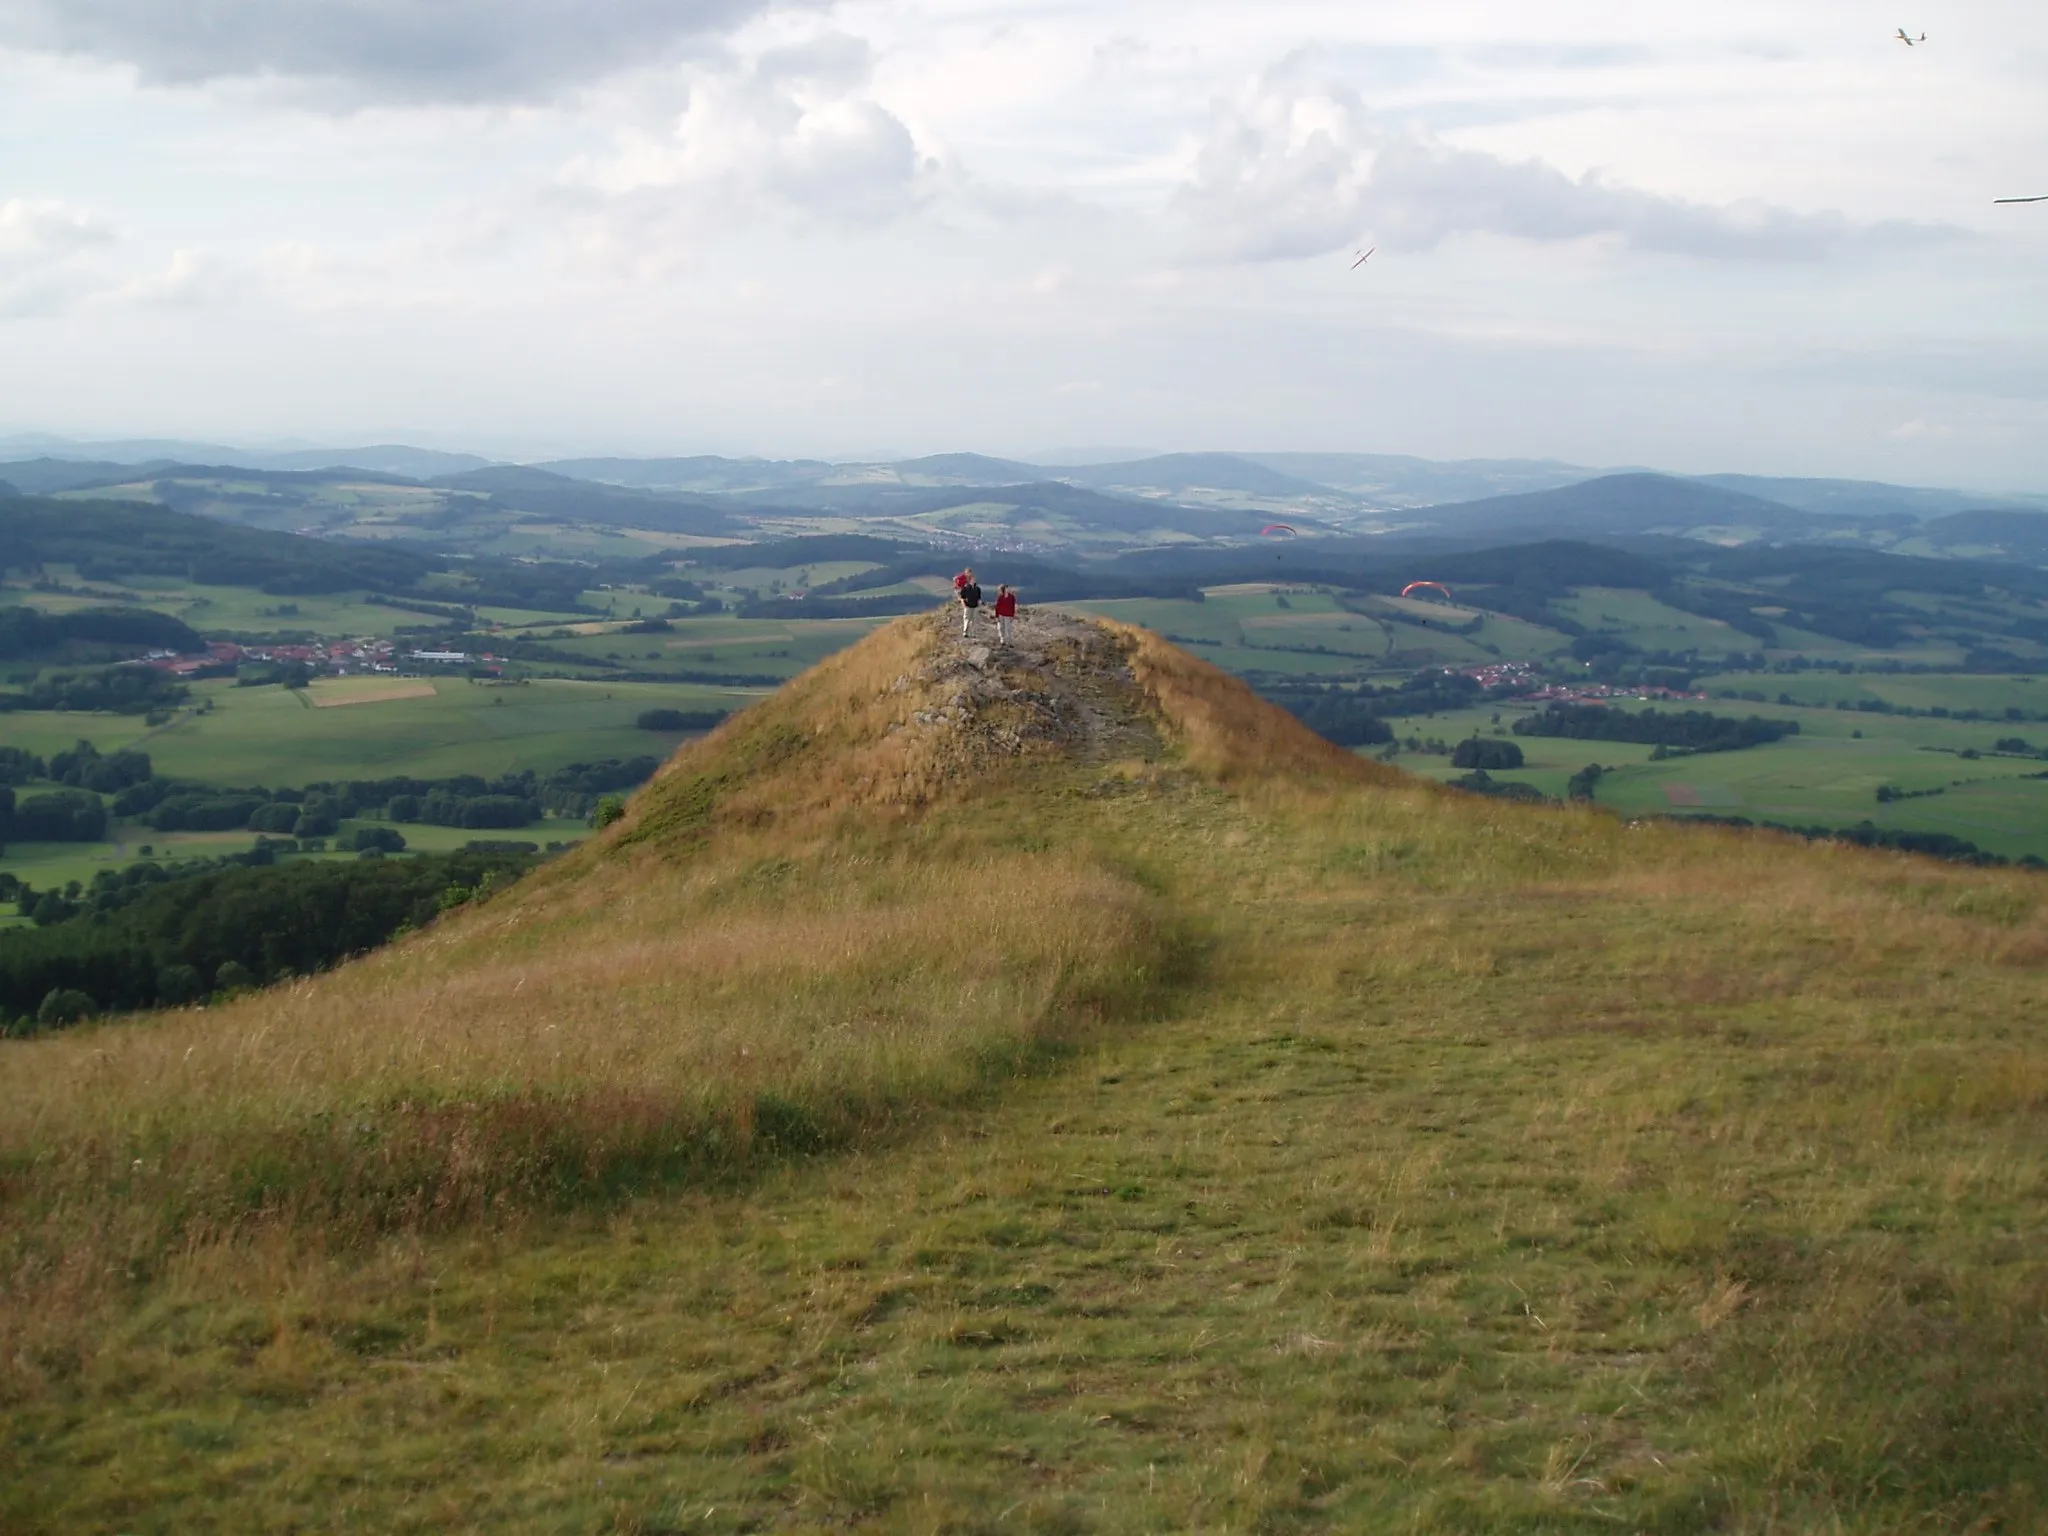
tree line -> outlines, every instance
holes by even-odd
[[[38,677],[26,690],[0,692],[0,712],[35,711],[102,712],[143,715],[182,702],[190,693],[183,683],[165,672],[148,666],[125,665],[84,672],[57,673]]]
[[[1512,728],[1517,735],[1645,744],[1700,753],[1742,749],[1768,743],[1799,732],[1797,721],[1772,720],[1754,716],[1738,718],[1694,710],[1666,712],[1651,707],[1637,712],[1595,704],[1552,703],[1543,712],[1516,721]]]
[[[245,830],[301,838],[333,837],[344,819],[377,813],[392,821],[484,830],[526,827],[547,816],[587,817],[604,796],[635,787],[653,776],[661,761],[653,754],[572,765],[543,775],[527,769],[489,779],[475,774],[433,779],[402,776],[371,780],[321,781],[299,788],[228,787],[157,775],[148,753],[130,750],[104,755],[88,740],[45,761],[17,748],[0,748],[0,847],[8,841],[94,842],[105,839],[110,814],[165,832]],[[14,785],[52,778],[62,788],[17,796]]]
[[[407,860],[303,861],[263,868],[223,868],[188,879],[157,878],[146,864],[118,877],[131,883],[132,898],[51,926],[0,932],[0,1024],[17,1033],[69,1023],[96,1013],[183,1004],[292,976],[313,973],[386,942],[402,929],[428,924],[439,912],[514,878],[535,862],[529,854],[464,852],[415,856]]]
[[[142,649],[190,652],[204,649],[204,642],[196,631],[172,616],[147,609],[119,606],[98,607],[64,614],[47,614],[27,606],[0,606],[0,662],[72,655],[80,648],[107,649],[126,655]]]

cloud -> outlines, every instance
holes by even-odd
[[[700,71],[691,81],[687,104],[667,132],[625,131],[610,154],[585,158],[570,167],[556,196],[577,226],[575,242],[586,254],[648,267],[712,229],[779,213],[855,227],[885,224],[917,207],[938,165],[922,153],[905,123],[866,93],[874,61],[865,41],[832,33],[802,45],[768,51],[740,70]]]
[[[0,203],[0,318],[53,314],[63,309],[95,285],[89,257],[116,242],[117,236],[111,223],[98,214],[60,201],[14,199]]]
[[[110,222],[88,210],[54,200],[34,201],[16,198],[0,204],[0,273],[69,257],[87,250],[112,243],[116,235]]]
[[[681,56],[788,0],[10,0],[0,8],[0,45],[66,54],[134,67],[146,83],[179,85],[237,78],[282,78],[342,84],[359,96],[400,101],[455,102],[543,99],[624,69]]]
[[[1952,428],[1945,424],[1937,423],[1931,424],[1924,419],[1916,418],[1899,424],[1890,430],[1886,435],[1895,440],[1908,442],[1928,438],[1948,439],[1954,435]]]
[[[1717,259],[1802,260],[1821,258],[1865,242],[1924,243],[1956,235],[1943,227],[1892,222],[1863,226],[1836,212],[1802,213],[1754,200],[1708,204],[1612,183],[1596,170],[1575,178],[1540,160],[1510,160],[1386,123],[1349,87],[1307,79],[1298,57],[1262,76],[1236,98],[1218,102],[1177,201],[1199,251],[1210,260],[1273,261],[1324,255],[1362,237],[1399,249],[1425,250],[1457,235],[1483,233],[1550,243],[1605,236],[1638,250]]]
[[[188,309],[209,307],[229,302],[247,288],[242,277],[233,267],[208,253],[189,250],[177,250],[162,270],[121,283],[110,295],[115,300],[149,308]]]

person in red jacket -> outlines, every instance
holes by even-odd
[[[1018,600],[1016,591],[1006,584],[999,587],[994,609],[998,633],[998,643],[1006,646],[1011,643],[1013,626],[1017,611]]]

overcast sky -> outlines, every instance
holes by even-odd
[[[2037,0],[1726,0],[1712,7],[1623,1],[1135,0],[798,0],[0,0],[0,430],[331,443],[398,440],[500,453],[1040,453],[1061,446],[1355,450],[1866,477],[2048,489],[2048,203],[1993,207],[1994,197],[2048,194],[2048,6]]]

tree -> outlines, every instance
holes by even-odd
[[[74,1023],[91,1017],[96,1011],[96,1004],[90,995],[80,990],[68,988],[54,988],[44,997],[36,1016],[39,1025],[52,1026]]]
[[[637,728],[650,731],[673,732],[712,729],[725,718],[726,711],[687,711],[671,708],[657,708],[640,712],[635,721]]]
[[[108,815],[98,796],[83,790],[67,789],[22,798],[15,805],[10,823],[10,836],[21,841],[97,842],[105,836]]]
[[[192,1002],[203,994],[204,989],[198,969],[190,965],[181,963],[165,966],[159,972],[156,985],[158,1000],[165,1005],[176,1006]]]
[[[1518,744],[1499,738],[1483,738],[1475,736],[1459,743],[1452,754],[1452,766],[1465,769],[1489,771],[1524,767],[1524,755]]]
[[[300,814],[299,807],[286,803],[274,802],[257,808],[249,815],[248,828],[258,833],[279,834],[292,834],[296,828]]]

